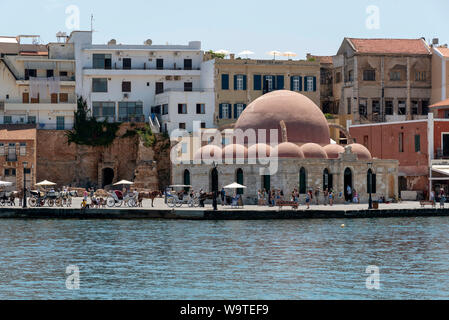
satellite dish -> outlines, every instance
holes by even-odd
[[[144,43],[144,45],[151,46],[152,44],[152,40],[151,39],[147,39]]]

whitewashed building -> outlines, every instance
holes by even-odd
[[[16,37],[0,37],[0,124],[36,124],[37,128],[44,129],[54,129],[65,130],[73,127],[74,112],[76,108],[74,47],[68,43],[50,43],[46,45],[39,44],[39,36],[18,36]]]
[[[200,42],[196,41],[189,42],[188,45],[152,45],[151,40],[147,40],[143,45],[126,45],[118,44],[114,39],[105,45],[98,45],[92,44],[92,32],[77,31],[72,33],[67,42],[74,45],[76,64],[76,93],[85,99],[94,117],[101,120],[107,119],[112,122],[152,122],[155,129],[170,133],[173,129],[184,128],[192,132],[192,120],[200,121],[204,127],[213,127],[214,104],[214,95],[213,66],[210,62],[203,62],[203,53]]]

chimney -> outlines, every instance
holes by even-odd
[[[235,59],[235,54],[233,53],[230,54],[230,59],[233,60]]]

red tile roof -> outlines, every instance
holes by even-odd
[[[31,140],[36,140],[36,129],[34,125],[0,125],[0,140],[4,141],[6,140],[12,142],[16,141]]]
[[[358,53],[385,54],[430,54],[430,50],[429,48],[423,39],[366,39],[348,38],[348,39]]]
[[[449,57],[449,48],[443,47],[439,47],[437,48],[438,50],[443,56],[448,57]]]
[[[311,55],[310,57],[315,59],[321,63],[326,64],[331,64],[333,63],[333,59],[332,56],[323,56]]]
[[[449,107],[449,99],[445,99],[447,100],[444,100],[430,106],[430,108],[448,107]]]

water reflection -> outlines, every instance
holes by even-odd
[[[44,220],[34,221],[8,220],[0,221],[0,299],[6,299],[195,299],[447,299],[449,279],[448,270],[449,255],[447,230],[449,225],[446,218],[412,218],[406,219],[321,220],[278,221],[127,221],[71,221]],[[370,265],[378,265],[381,271],[381,291],[370,291],[365,288],[366,268]],[[80,291],[69,291],[65,287],[67,265],[77,265],[80,269]],[[339,228],[343,222],[347,228]]]

